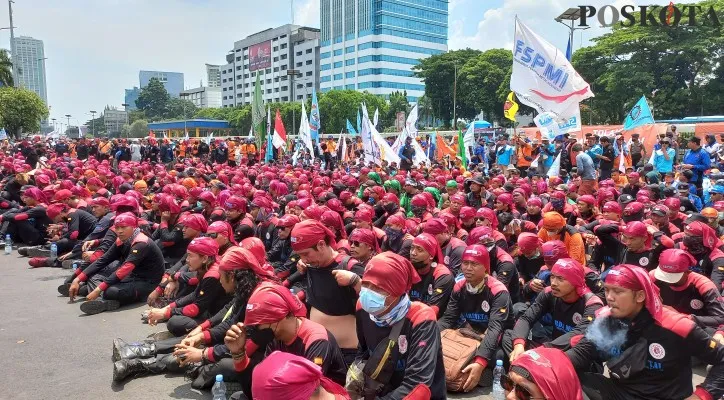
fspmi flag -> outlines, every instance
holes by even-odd
[[[643,96],[636,104],[628,114],[624,122],[624,130],[629,130],[642,125],[654,124],[654,119],[652,113],[645,96]]]
[[[516,121],[515,116],[520,106],[515,102],[514,97],[514,92],[510,92],[504,104],[504,116],[508,119],[514,122]]]

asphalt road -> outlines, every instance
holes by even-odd
[[[70,305],[67,298],[60,297],[56,288],[70,272],[66,270],[46,268],[28,270],[26,258],[19,258],[15,252],[8,256],[0,253],[0,302],[1,306],[0,317],[0,399],[33,399],[72,398],[77,400],[106,398],[119,399],[211,399],[210,393],[193,390],[182,375],[160,375],[133,379],[121,385],[112,385],[111,343],[113,338],[120,337],[127,341],[140,340],[153,333],[164,330],[163,326],[151,327],[140,322],[140,314],[146,306],[138,305],[87,317],[79,309],[80,301]],[[464,395],[449,396],[458,399],[489,399],[489,388]],[[701,375],[695,375],[694,383],[702,381]]]

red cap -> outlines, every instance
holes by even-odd
[[[285,215],[278,219],[277,223],[276,224],[277,227],[292,227],[298,223],[300,222],[300,220],[298,216],[291,214],[285,214]]]
[[[525,252],[531,252],[538,248],[542,245],[542,240],[536,234],[532,233],[524,232],[519,235],[517,243],[520,249]]]
[[[117,215],[114,219],[114,226],[119,227],[138,227],[138,218],[134,214],[130,213],[124,213]]]
[[[475,208],[467,206],[465,206],[461,208],[460,213],[460,219],[463,220],[467,220],[475,217],[476,213],[476,212]]]
[[[63,203],[54,203],[50,205],[49,205],[46,210],[47,215],[50,219],[54,219],[56,217],[62,212],[68,209],[67,205]]]
[[[444,263],[444,257],[441,250],[439,245],[435,237],[428,233],[423,233],[414,238],[412,244],[423,248],[434,259],[436,259],[436,262],[441,264]]]
[[[471,261],[482,265],[485,267],[486,273],[490,273],[490,259],[488,251],[486,247],[478,244],[467,246],[463,254],[462,261]]]
[[[647,271],[641,267],[627,264],[623,264],[612,267],[605,279],[605,283],[636,291],[643,290],[646,296],[645,305],[655,320],[660,320],[663,310],[663,305],[660,296],[658,287],[653,283]]]
[[[99,197],[93,198],[90,203],[90,206],[110,207],[110,203],[108,199],[104,197],[100,196]]]
[[[320,386],[330,393],[341,399],[349,399],[349,396],[343,387],[323,375],[322,368],[306,358],[294,355],[286,352],[274,351],[255,367],[252,374],[252,383],[255,398],[264,399],[280,398],[286,400],[306,400],[312,397]]]
[[[620,216],[622,213],[622,209],[619,203],[614,201],[609,201],[604,204],[604,205],[602,209],[602,212],[612,212],[617,214]]]
[[[442,218],[432,218],[426,222],[422,232],[428,233],[433,235],[442,234],[448,230],[447,224],[445,222]]]
[[[667,249],[661,253],[658,266],[654,271],[654,277],[658,280],[669,283],[674,284],[679,282],[683,276],[685,272],[689,270],[691,266],[698,264],[696,260],[689,252],[679,249]]]
[[[53,198],[53,201],[56,202],[64,201],[72,197],[72,193],[70,190],[66,189],[61,189],[56,192]]]
[[[192,240],[189,244],[187,250],[188,252],[192,252],[204,256],[216,256],[218,253],[219,247],[217,243],[214,239],[207,237],[199,237]]]

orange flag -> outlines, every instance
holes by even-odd
[[[437,134],[436,136],[436,140],[437,158],[441,158],[447,155],[449,155],[453,160],[456,156],[456,150],[447,145],[441,135]]]

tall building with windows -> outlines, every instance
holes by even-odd
[[[233,107],[252,103],[257,74],[260,76],[260,85],[264,102],[279,102],[300,101],[311,97],[314,90],[319,90],[319,29],[288,24],[279,27],[258,32],[234,43],[234,47],[226,56],[227,64],[221,66],[222,107]]]
[[[448,0],[320,0],[321,47],[320,52],[320,88],[322,92],[345,89],[364,90],[374,94],[386,96],[395,91],[407,91],[409,101],[414,102],[424,94],[424,83],[415,77],[411,68],[419,63],[420,59],[447,51],[448,31]]]
[[[145,88],[149,83],[150,79],[155,78],[159,80],[163,84],[170,96],[178,98],[184,89],[184,74],[177,72],[155,71],[149,71],[141,70],[139,73],[139,82],[141,88]]]
[[[12,62],[16,64],[17,68],[17,86],[25,88],[34,92],[48,105],[44,48],[44,41],[25,36],[20,36],[15,38],[14,47],[16,54],[12,54]]]
[[[207,86],[212,88],[216,88],[221,87],[221,66],[219,65],[205,64],[207,73]]]

